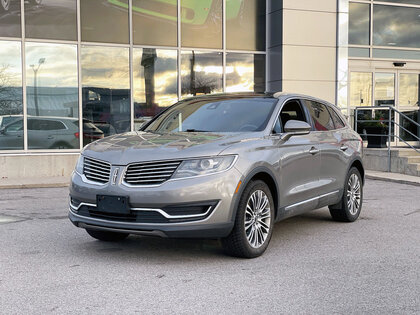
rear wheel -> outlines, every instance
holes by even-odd
[[[225,250],[229,255],[246,258],[253,258],[262,255],[268,246],[272,235],[274,220],[274,202],[269,188],[263,181],[259,180],[250,182],[243,192],[238,207],[234,227],[230,235],[222,240],[222,244]]]
[[[103,231],[87,229],[86,230],[86,231],[90,236],[94,238],[102,241],[113,242],[121,241],[127,238],[130,235],[127,233],[122,233]]]
[[[362,178],[357,168],[352,167],[349,172],[347,176],[344,189],[343,196],[341,200],[338,204],[330,206],[329,207],[332,218],[337,221],[348,222],[352,222],[356,220],[359,216],[362,208],[363,198],[363,187]]]

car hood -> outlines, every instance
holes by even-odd
[[[115,135],[97,141],[90,144],[81,152],[86,156],[110,162],[115,165],[124,165],[135,162],[140,162],[157,160],[178,159],[206,156],[213,156],[219,154],[233,144],[244,141],[251,138],[256,138],[258,133],[217,133],[187,132],[164,134],[138,131]]]

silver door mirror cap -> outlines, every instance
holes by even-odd
[[[285,133],[282,137],[283,140],[286,140],[293,136],[300,135],[304,135],[309,134],[312,128],[307,122],[294,120],[291,120],[287,121],[284,127]]]

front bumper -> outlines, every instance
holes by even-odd
[[[233,168],[225,172],[207,176],[168,181],[157,187],[137,187],[127,186],[118,181],[116,185],[109,184],[103,185],[97,185],[85,182],[78,173],[73,173],[70,189],[70,204],[69,217],[72,223],[78,227],[91,229],[166,237],[183,237],[216,238],[227,236],[233,227],[233,214],[236,197],[235,190],[238,183],[242,176],[234,167]],[[130,214],[119,217],[98,212],[96,208],[96,195],[129,196]],[[202,212],[188,212],[190,208],[198,211],[197,205],[202,205]],[[188,210],[182,212],[183,205]]]

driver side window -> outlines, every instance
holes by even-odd
[[[295,120],[307,122],[305,115],[305,114],[299,101],[297,100],[289,100],[283,107],[281,111],[278,119],[275,124],[274,129],[273,131],[276,133],[280,133],[284,132],[284,127],[288,120]]]

